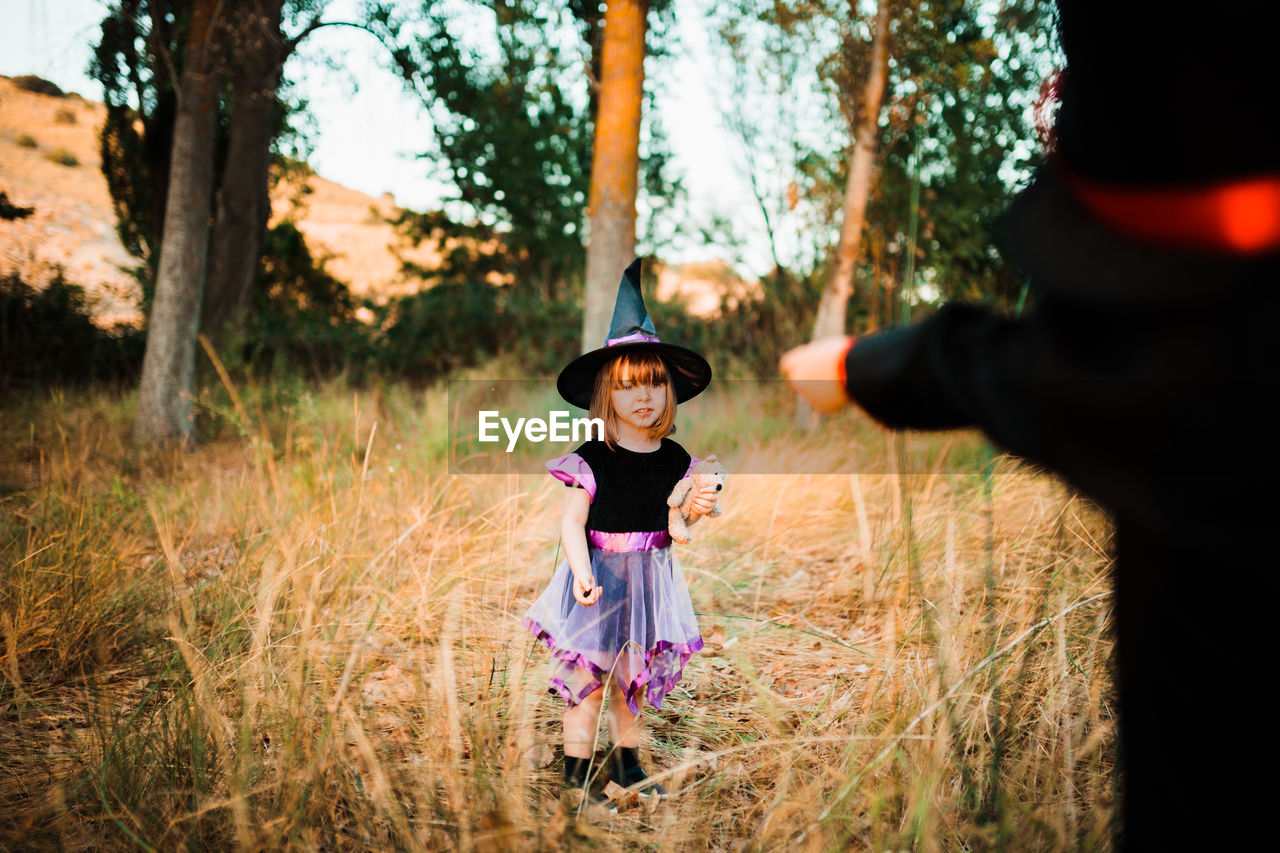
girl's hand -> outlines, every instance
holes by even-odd
[[[706,486],[700,488],[692,500],[691,506],[695,514],[700,516],[708,513],[715,507],[718,497],[718,489],[714,486]]]
[[[576,601],[585,606],[592,606],[597,602],[602,592],[602,587],[597,586],[593,577],[589,577],[584,580],[575,575],[573,585],[573,594]]]
[[[813,410],[819,413],[832,412],[850,403],[843,381],[844,373],[844,360],[854,340],[847,336],[832,336],[792,349],[783,355],[779,366],[780,372],[787,378],[795,392],[807,401]]]

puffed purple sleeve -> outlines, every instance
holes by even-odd
[[[691,455],[690,456],[690,461],[687,469],[683,477],[688,477],[692,475],[693,470],[700,461],[700,459]]]
[[[546,462],[546,468],[552,476],[570,486],[578,486],[587,491],[590,500],[594,501],[596,490],[596,483],[594,475],[590,467],[582,457],[575,453],[570,453]]]

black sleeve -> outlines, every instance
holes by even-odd
[[[876,419],[889,427],[928,430],[981,427],[1000,443],[1023,455],[1036,456],[1039,443],[1026,409],[1032,380],[1027,376],[1030,342],[1025,324],[1002,317],[983,308],[958,303],[944,306],[938,313],[916,325],[860,338],[846,356],[846,388],[851,398]]]
[[[974,305],[950,304],[917,325],[859,339],[846,356],[846,387],[850,397],[876,419],[889,427],[926,430],[978,427],[1004,449],[1061,473],[1092,498],[1112,506],[1147,512],[1162,469],[1173,475],[1185,458],[1185,441],[1195,425],[1186,416],[1186,389],[1207,358],[1195,314],[1179,321],[1155,312],[1103,312],[1072,302],[1047,298],[1025,317],[1015,320]]]

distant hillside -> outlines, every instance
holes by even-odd
[[[138,287],[131,277],[120,270],[137,264],[118,240],[109,193],[100,169],[98,135],[105,116],[105,106],[74,95],[60,98],[19,90],[9,78],[0,76],[0,187],[16,205],[36,208],[28,219],[0,223],[0,273],[18,269],[26,279],[38,283],[48,279],[54,264],[63,267],[69,280],[83,285],[93,302],[96,319],[105,324],[137,320]],[[379,298],[416,289],[418,283],[401,281],[391,247],[395,241],[394,231],[370,212],[388,215],[396,209],[391,195],[376,199],[316,176],[297,218],[315,253],[331,253],[330,271],[352,287],[353,293]],[[438,263],[438,252],[423,247],[409,255],[428,269]],[[291,208],[282,198],[272,202],[277,217]]]
[[[136,264],[115,235],[114,218],[105,179],[101,176],[96,133],[106,115],[104,106],[73,96],[59,98],[19,90],[8,78],[0,77],[0,187],[15,204],[36,209],[28,219],[0,223],[0,273],[16,269],[27,279],[37,283],[47,279],[49,265],[61,265],[69,279],[83,285],[94,301],[97,317],[108,323],[131,319],[136,313],[137,286],[120,268]],[[64,165],[53,158],[74,159],[79,165]]]
[[[0,223],[0,273],[16,270],[35,285],[48,280],[54,266],[62,266],[68,279],[83,286],[92,302],[96,319],[105,325],[137,321],[138,286],[122,269],[137,265],[118,240],[109,194],[100,167],[98,135],[106,114],[104,105],[73,95],[61,98],[20,90],[9,78],[0,76],[0,187],[16,205],[36,208],[33,216],[22,220]],[[294,214],[315,255],[332,254],[328,269],[357,295],[380,299],[417,290],[421,284],[401,279],[391,247],[396,244],[396,233],[381,220],[398,209],[390,193],[376,199],[316,175],[296,214],[289,199],[298,197],[297,189],[282,185],[273,201],[274,217]],[[756,298],[757,285],[743,281],[722,261],[660,266],[658,298],[682,300],[692,314],[708,316],[743,298]],[[405,255],[428,270],[439,265],[440,252],[426,245]]]

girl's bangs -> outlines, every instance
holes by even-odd
[[[611,372],[614,386],[621,387],[624,383],[639,384],[658,384],[667,382],[668,376],[665,366],[660,357],[651,352],[625,354],[617,359]]]

